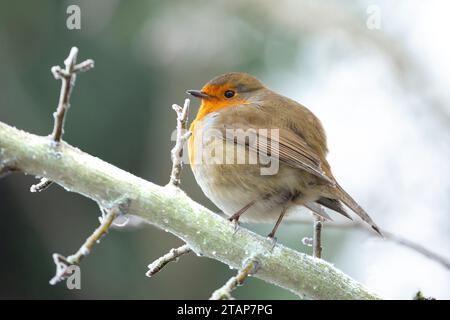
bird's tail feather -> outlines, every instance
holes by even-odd
[[[337,183],[336,184],[334,189],[334,193],[338,198],[341,201],[354,212],[364,221],[370,225],[379,235],[384,236],[379,228],[364,209]]]
[[[333,220],[318,203],[314,202],[308,202],[303,204],[303,206],[304,206],[313,212],[317,215],[325,219],[325,220],[329,220],[331,221]]]
[[[324,197],[320,197],[316,202],[321,205],[341,214],[347,218],[351,220],[353,220],[351,216],[349,215],[344,207],[340,201],[335,199]]]

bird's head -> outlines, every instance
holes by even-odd
[[[214,78],[204,85],[201,90],[186,90],[187,93],[193,96],[201,99],[201,106],[197,118],[204,116],[209,113],[217,111],[225,107],[252,103],[256,101],[259,94],[265,87],[258,79],[248,74],[235,72],[221,75]]]

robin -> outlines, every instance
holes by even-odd
[[[381,235],[381,231],[366,212],[338,183],[334,177],[326,158],[328,150],[325,132],[320,121],[312,112],[302,105],[269,89],[255,77],[244,73],[227,73],[214,78],[204,85],[201,90],[186,90],[188,94],[201,99],[201,105],[195,119],[190,126],[191,136],[188,142],[190,164],[197,182],[207,197],[228,216],[230,221],[238,222],[242,215],[242,221],[255,222],[275,222],[272,232],[267,236],[274,239],[277,229],[284,217],[292,215],[299,206],[305,206],[316,214],[327,220],[331,219],[322,207],[328,208],[350,219],[346,206],[350,209]],[[269,173],[262,171],[270,166],[276,169]]]

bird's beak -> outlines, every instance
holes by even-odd
[[[202,99],[208,99],[210,96],[207,94],[199,90],[186,90],[186,93],[195,97]]]

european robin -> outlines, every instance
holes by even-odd
[[[320,121],[312,112],[302,105],[269,89],[255,77],[244,73],[227,73],[214,78],[204,85],[201,90],[187,90],[188,94],[201,99],[201,103],[197,116],[190,126],[191,136],[188,142],[190,164],[197,182],[207,197],[228,216],[237,223],[241,216],[243,221],[254,222],[275,222],[274,228],[268,236],[274,238],[278,227],[284,217],[293,214],[299,206],[305,206],[324,219],[331,219],[322,207],[326,207],[351,219],[345,207],[348,207],[381,235],[380,230],[363,208],[340,186],[334,177],[326,158],[328,150],[325,132]],[[271,173],[262,171],[273,164],[278,164]]]

